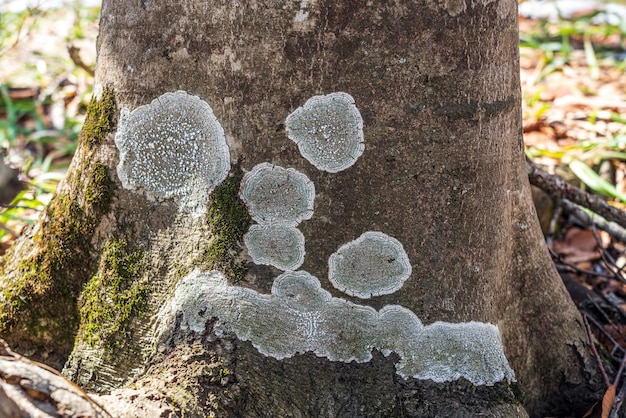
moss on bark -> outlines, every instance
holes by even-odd
[[[142,250],[129,248],[125,241],[114,240],[107,243],[104,247],[97,273],[85,285],[79,301],[80,319],[79,340],[85,340],[90,346],[103,345],[106,352],[115,347],[123,347],[127,339],[127,334],[132,319],[141,312],[146,305],[150,289],[149,283],[143,275],[145,268],[145,258]]]
[[[241,180],[243,176],[243,171],[238,163],[231,170],[231,175],[220,185],[215,188],[211,194],[206,219],[213,236],[211,243],[203,252],[195,264],[202,270],[219,270],[228,278],[235,283],[243,279],[249,269],[242,263],[236,259],[241,251],[240,244],[251,222],[250,216],[246,207],[239,197],[239,189]]]
[[[79,163],[73,166],[65,180],[65,185],[47,207],[41,221],[30,242],[26,241],[18,244],[6,254],[0,277],[1,292],[0,303],[0,334],[17,348],[31,348],[35,357],[39,355],[37,348],[45,345],[45,352],[56,352],[54,366],[59,366],[58,361],[68,354],[72,346],[78,323],[77,299],[84,282],[90,275],[94,265],[92,255],[92,237],[103,216],[109,211],[114,188],[107,166],[97,160],[92,146],[101,142],[112,128],[115,105],[111,91],[106,88],[101,99],[92,101],[89,107],[88,116],[81,134],[77,154],[81,156]],[[30,251],[24,251],[23,246],[28,246]]]
[[[82,129],[81,136],[81,140],[90,147],[100,145],[114,126],[114,118],[116,107],[113,90],[109,88],[104,88],[99,100],[93,99],[90,104],[87,110],[87,119]]]
[[[233,281],[242,280],[248,269],[240,257],[242,238],[250,223],[250,217],[246,208],[239,198],[239,185],[244,172],[236,163],[231,169],[231,175],[212,191],[205,216],[196,220],[181,213],[169,213],[167,205],[155,204],[154,211],[162,209],[168,213],[157,217],[161,221],[155,225],[147,221],[138,226],[143,232],[128,228],[128,217],[122,212],[113,213],[111,218],[117,218],[115,225],[107,230],[107,236],[115,237],[102,246],[99,261],[83,289],[79,300],[80,324],[73,351],[64,368],[64,373],[83,387],[92,391],[101,391],[119,387],[136,376],[148,359],[155,354],[150,343],[154,329],[150,321],[170,298],[161,289],[173,288],[177,281],[195,268],[206,270],[219,269]],[[158,237],[147,242],[137,237],[153,235],[158,227]],[[128,204],[126,193],[120,191],[119,205]],[[107,377],[99,377],[96,386],[93,379],[95,375]],[[181,242],[181,237],[194,236]],[[137,198],[133,193],[129,198]],[[100,373],[105,367],[107,372]]]

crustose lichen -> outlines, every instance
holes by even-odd
[[[303,220],[310,219],[313,213],[313,206],[315,194],[314,185],[306,175],[292,168],[287,169],[267,163],[261,163],[256,166],[248,173],[244,177],[241,184],[240,197],[248,208],[251,216],[257,223],[270,223],[295,226]]]
[[[388,305],[377,311],[369,306],[359,305],[333,296],[321,287],[319,280],[305,271],[286,272],[275,279],[270,296],[247,288],[228,285],[224,276],[218,271],[204,273],[196,270],[178,282],[170,309],[171,314],[182,311],[181,327],[204,333],[206,320],[217,318],[215,333],[233,332],[240,340],[250,341],[257,350],[265,355],[281,359],[308,352],[333,361],[368,363],[372,358],[372,349],[378,349],[385,355],[396,352],[400,359],[396,366],[397,373],[406,378],[431,379],[438,382],[451,381],[463,377],[477,385],[491,385],[505,379],[514,381],[514,374],[504,355],[499,332],[495,325],[475,322],[456,324],[437,322],[425,327],[416,315],[408,309],[397,305]]]
[[[334,173],[344,170],[353,165],[365,149],[362,117],[351,95],[343,92],[336,92],[323,96],[314,96],[288,116],[285,123],[288,137],[296,142],[303,157],[320,170]]]
[[[303,235],[296,227],[286,226],[278,224],[268,224],[264,225],[252,225],[249,230],[244,236],[244,242],[253,261],[257,264],[271,265],[282,270],[295,270],[301,266],[304,260],[305,250],[305,240]]]
[[[412,269],[409,259],[401,243],[396,239],[381,232],[368,231],[355,240],[342,246],[329,257],[329,279],[334,287],[352,296],[363,298],[393,293],[401,288],[405,280],[410,277]]]
[[[131,112],[127,109],[123,109],[115,140],[121,155],[117,171],[124,188],[145,191],[150,198],[157,199],[177,198],[180,207],[195,215],[199,215],[205,212],[210,191],[225,179],[230,169],[230,156],[223,129],[208,103],[197,97],[182,91],[164,93],[147,105],[141,106]]]

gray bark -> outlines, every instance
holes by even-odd
[[[508,0],[378,2],[154,1],[104,0],[95,80],[102,90],[101,102],[112,94],[117,106],[103,137],[86,131],[69,178],[56,200],[79,201],[88,239],[79,273],[70,296],[76,305],[67,316],[76,339],[64,372],[89,390],[103,391],[132,384],[191,415],[244,416],[526,416],[520,403],[519,384],[525,393],[524,403],[531,416],[581,414],[594,400],[598,379],[589,358],[579,316],[550,262],[533,209],[524,163],[521,133],[516,2]],[[337,306],[377,313],[392,304],[409,309],[426,325],[439,321],[456,324],[477,321],[498,326],[506,354],[520,384],[501,380],[493,386],[474,384],[464,378],[444,383],[400,376],[395,369],[403,357],[375,345],[369,361],[335,361],[318,351],[277,359],[258,347],[265,321],[246,331],[255,336],[242,338],[241,320],[223,309],[216,289],[205,327],[199,333],[187,329],[189,312],[165,315],[181,280],[195,269],[222,271],[228,282],[222,293],[234,292],[253,305],[269,297],[280,270],[252,263],[241,238],[251,221],[238,195],[240,177],[262,162],[296,168],[315,184],[314,216],[298,225],[305,238],[306,255],[301,269],[316,277]],[[139,190],[127,190],[116,174],[121,154],[114,140],[121,108],[129,111],[179,89],[199,97],[208,103],[225,131],[232,165],[228,178],[212,192],[205,215],[194,217],[180,208],[187,197],[158,201]],[[352,166],[336,173],[322,172],[304,158],[286,132],[286,117],[312,97],[337,92],[351,94],[362,117],[365,149]],[[398,291],[366,299],[346,295],[329,282],[329,256],[367,231],[381,231],[402,243],[413,271]],[[91,207],[89,174],[97,164],[105,165],[112,199],[101,213]],[[50,355],[51,345],[60,363],[72,343],[56,346],[40,332],[19,334],[12,343]],[[8,262],[4,275],[17,278],[21,269]],[[91,119],[102,120],[106,112],[100,107]],[[16,318],[4,330],[20,328]],[[26,244],[13,254],[28,254]]]

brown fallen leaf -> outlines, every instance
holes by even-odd
[[[604,395],[602,400],[595,403],[590,410],[586,412],[583,418],[608,418],[611,410],[613,406],[615,399],[615,386],[610,384]]]
[[[566,233],[564,239],[555,242],[552,249],[566,261],[570,263],[576,264],[598,260],[601,256],[597,242],[594,237],[592,231],[575,227],[571,227]],[[579,268],[584,268],[580,264]]]

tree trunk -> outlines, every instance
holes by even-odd
[[[521,399],[531,416],[582,414],[596,399],[599,382],[588,354],[581,321],[547,255],[532,203],[524,164],[521,124],[516,1],[488,0],[377,2],[307,0],[297,1],[104,0],[99,37],[96,92],[73,165],[38,227],[5,258],[0,333],[17,349],[58,367],[65,362],[64,373],[88,390],[101,392],[131,384],[191,415],[262,416],[525,416]]]

